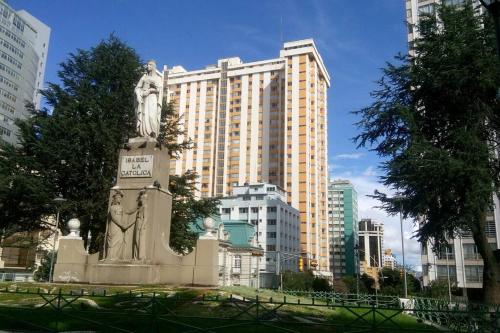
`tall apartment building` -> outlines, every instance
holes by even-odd
[[[14,123],[15,119],[28,117],[25,107],[26,101],[31,102],[38,106],[41,98],[38,90],[43,88],[43,83],[50,33],[50,28],[24,10],[16,11],[5,2],[0,0],[0,139],[15,144],[17,141],[16,136],[17,130]]]
[[[345,275],[354,275],[358,273],[359,267],[359,261],[352,255],[355,251],[355,248],[358,243],[358,216],[357,193],[351,182],[347,180],[330,180],[328,187],[328,227],[330,242],[330,270],[333,274],[335,278],[340,278]]]
[[[179,174],[188,170],[194,170],[201,176],[199,194],[204,197],[230,195],[233,188],[248,183],[271,183],[284,189],[287,194],[287,202],[300,211],[301,252],[308,266],[313,267],[317,264],[320,270],[329,271],[327,215],[327,90],[330,84],[330,77],[312,39],[284,43],[278,58],[248,63],[244,63],[237,57],[223,59],[201,70],[187,71],[179,65],[164,71],[165,96],[173,102],[189,137],[194,141],[195,148],[186,152],[177,160],[172,160],[171,170]]]
[[[452,6],[459,6],[464,4],[467,0],[406,0],[406,19],[408,23],[408,42],[410,43],[419,36],[418,29],[415,28],[418,24],[420,17],[424,14],[432,14],[435,12],[435,8],[436,4],[442,4]],[[473,4],[478,12],[479,13],[483,12],[484,8],[480,4],[479,0],[473,0]]]
[[[231,220],[244,220],[256,227],[257,244],[266,252],[259,265],[259,272],[262,277],[261,286],[271,288],[276,275],[285,271],[298,271],[298,258],[300,254],[300,215],[298,210],[287,204],[285,191],[275,185],[263,183],[233,187],[233,192],[231,196],[225,197],[220,200],[220,215],[222,221]]]
[[[366,267],[372,267],[383,268],[383,241],[384,233],[383,224],[374,221],[368,218],[359,220],[359,250],[360,272],[363,273],[366,271]]]
[[[448,240],[449,246],[444,246],[436,253],[432,252],[432,243],[422,244],[421,249],[422,273],[424,286],[428,286],[432,281],[439,280],[443,280],[448,281],[448,276],[451,283],[456,284],[457,287],[464,290],[482,288],[482,283],[483,261],[479,254],[472,238],[470,234],[465,233],[460,237]],[[409,0],[406,2],[407,20],[409,24],[408,37],[408,42],[411,42],[418,37],[418,30],[411,26],[417,24],[423,13],[433,13],[435,9],[435,4],[457,5],[461,5],[466,1],[462,0]],[[487,217],[487,232],[488,241],[493,248],[497,249],[500,238],[500,202],[497,195],[494,192],[493,196],[494,210],[490,212]],[[486,10],[479,3],[479,1],[475,0],[473,3],[478,14]]]

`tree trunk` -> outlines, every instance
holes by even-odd
[[[473,238],[478,250],[484,261],[483,276],[483,304],[500,304],[500,263],[496,257],[494,252],[489,244],[485,230],[486,222],[487,208],[481,215],[479,223],[474,224],[471,229]]]

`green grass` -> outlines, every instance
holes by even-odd
[[[42,327],[54,330],[92,330],[110,332],[122,329],[134,332],[150,332],[159,331],[178,332],[185,331],[191,326],[205,329],[224,326],[213,331],[220,332],[285,332],[285,329],[301,332],[345,332],[349,325],[362,327],[371,329],[372,312],[366,316],[368,323],[361,320],[354,322],[359,315],[372,309],[361,309],[351,308],[352,312],[342,307],[328,307],[316,300],[313,306],[310,298],[300,298],[293,296],[286,296],[286,305],[280,305],[286,295],[270,290],[261,290],[256,294],[255,288],[235,287],[216,289],[168,287],[164,286],[111,286],[27,284],[2,283],[0,286],[0,329],[28,329],[38,331]],[[52,295],[44,294],[45,298],[56,297],[60,289],[64,294],[83,291],[84,295],[74,301],[71,306],[59,311],[54,310],[50,305],[40,308],[45,302],[41,295],[37,295],[38,288],[43,292],[52,291]],[[413,331],[431,328],[404,314],[397,314],[392,323],[386,322],[379,331],[385,333],[402,331],[399,327]],[[374,317],[376,323],[382,322],[385,316],[396,314],[396,310],[381,310]],[[262,303],[258,308],[240,300],[244,297],[255,301],[257,294]],[[264,321],[272,318],[273,310],[279,315],[279,321]],[[92,296],[92,291],[101,293],[106,288],[106,297],[98,295]],[[154,291],[155,297],[154,305],[151,300]],[[19,292],[1,292],[6,289]],[[264,320],[256,323],[257,316]],[[75,297],[67,296],[68,302]],[[233,300],[228,299],[233,294]],[[271,301],[277,304],[265,303]]]

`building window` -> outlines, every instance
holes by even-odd
[[[246,207],[240,207],[239,209],[239,213],[248,213],[248,208]]]
[[[450,281],[456,282],[456,267],[454,266],[441,265],[437,265],[437,276],[438,280],[447,280],[448,276],[448,270],[449,268],[449,273]]]
[[[234,268],[239,269],[241,269],[241,255],[236,255],[234,258]]]
[[[466,260],[475,260],[482,259],[481,255],[478,253],[477,246],[474,244],[463,244],[464,258]]]
[[[230,214],[231,209],[229,208],[222,208],[221,211],[222,214]]]
[[[268,239],[269,238],[276,238],[277,233],[275,232],[267,232]]]
[[[268,219],[267,221],[267,225],[276,225],[276,219]]]
[[[277,208],[275,207],[267,207],[267,212],[276,212],[277,210]]]
[[[267,251],[276,251],[276,246],[274,245],[267,245],[266,248]]]
[[[483,276],[483,266],[476,265],[472,266],[466,265],[465,268],[465,273],[467,282],[482,282]]]

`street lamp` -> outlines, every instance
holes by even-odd
[[[497,46],[497,50],[499,58],[500,60],[500,0],[479,0],[482,5],[486,8],[491,15],[493,19],[495,27]]]
[[[354,249],[356,257],[356,264],[357,262],[356,269],[356,286],[357,298],[359,301],[359,272],[360,268],[359,255],[359,245],[357,244],[355,244]]]
[[[407,282],[406,272],[405,259],[404,238],[403,230],[402,205],[402,200],[406,197],[402,196],[394,196],[392,200],[399,201],[399,214],[400,222],[401,238],[402,258],[403,271],[404,279],[404,297],[408,299]]]
[[[55,226],[53,242],[51,257],[50,265],[49,278],[49,282],[50,284],[53,280],[53,275],[52,277],[55,255],[55,251],[56,239],[58,235],[59,222],[60,214],[60,207],[63,202],[68,201],[61,196],[63,195],[59,195],[57,198],[53,199],[54,204],[55,202],[57,212],[56,217],[56,226]]]

